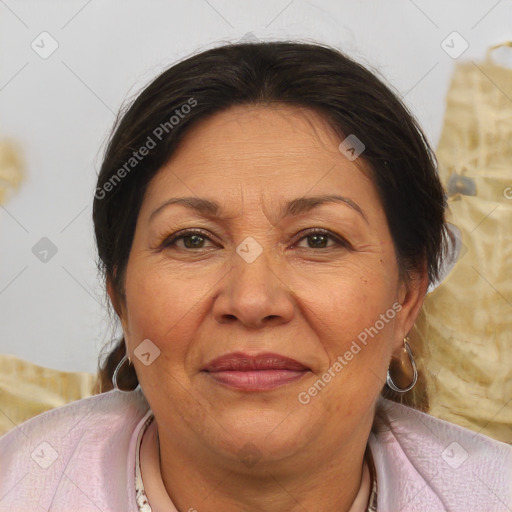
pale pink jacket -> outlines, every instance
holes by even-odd
[[[138,512],[135,497],[135,450],[137,435],[149,410],[149,406],[140,389],[130,394],[113,391],[74,402],[35,417],[0,437],[0,512],[25,512],[53,511],[58,512]],[[377,407],[387,418],[391,428],[372,431],[368,441],[376,466],[378,490],[378,512],[432,512],[437,511],[466,512],[512,512],[512,446],[381,398]]]

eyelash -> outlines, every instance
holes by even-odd
[[[333,234],[325,229],[317,228],[311,228],[305,231],[302,237],[296,242],[297,244],[310,236],[319,234],[331,239],[340,247],[352,248],[349,242],[342,238]],[[193,235],[199,235],[203,238],[212,242],[211,238],[205,234],[202,230],[196,229],[188,229],[174,234],[164,240],[160,247],[164,249],[174,245],[177,240],[183,239]],[[332,249],[334,246],[322,247],[316,249]],[[194,249],[185,248],[183,250],[192,251]],[[316,248],[307,248],[311,250]],[[197,249],[203,249],[202,247]]]

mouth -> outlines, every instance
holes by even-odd
[[[216,382],[234,389],[246,391],[262,391],[271,390],[303,378],[311,369],[294,359],[277,354],[269,353],[251,355],[238,352],[218,357],[210,362],[201,370]]]

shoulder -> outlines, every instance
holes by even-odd
[[[109,500],[122,500],[126,501],[131,452],[130,448],[139,425],[150,409],[143,393],[139,389],[131,394],[114,391],[89,397],[43,413],[17,426],[0,438],[0,510],[37,510],[41,508],[56,510],[69,510],[70,504],[81,510],[109,509]]]
[[[369,441],[377,472],[378,496],[378,509],[384,512],[394,510],[412,511],[435,510],[493,511],[510,510],[512,503],[512,446],[481,434],[385,399],[380,398],[377,404],[376,418]]]

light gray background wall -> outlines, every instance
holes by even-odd
[[[443,121],[445,96],[458,54],[467,40],[468,48],[458,59],[482,60],[489,45],[512,39],[512,0],[376,0],[372,1],[336,0],[206,0],[174,1],[82,0],[51,1],[0,0],[0,139],[10,138],[20,144],[26,164],[26,179],[16,196],[0,208],[0,352],[16,355],[41,365],[66,370],[95,371],[98,351],[111,337],[112,331],[96,269],[91,215],[96,173],[100,166],[103,147],[119,106],[165,67],[194,52],[253,35],[259,39],[287,39],[316,40],[334,45],[380,72],[395,87],[419,119],[432,143],[437,144]],[[33,246],[45,236],[56,246],[57,253],[43,263],[32,251]],[[455,30],[465,39],[447,38]],[[498,51],[497,60],[508,57]],[[55,44],[59,47],[47,57]]]

